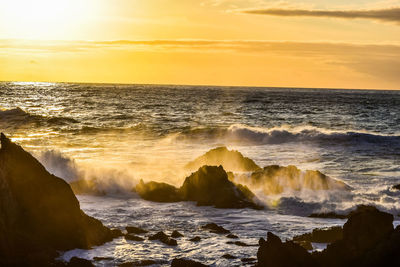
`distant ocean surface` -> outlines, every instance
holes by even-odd
[[[84,177],[96,177],[104,182],[105,197],[79,196],[82,209],[111,227],[139,226],[156,231],[178,230],[186,236],[175,249],[150,241],[141,242],[127,241],[122,238],[92,250],[75,250],[65,254],[63,258],[68,259],[74,255],[90,259],[101,256],[109,259],[98,259],[95,263],[100,266],[110,266],[125,262],[152,258],[167,266],[171,259],[179,256],[193,259],[215,266],[242,265],[240,258],[255,257],[257,246],[241,247],[226,243],[226,238],[200,231],[199,226],[209,222],[215,222],[231,230],[247,243],[254,244],[270,230],[284,238],[289,238],[316,228],[343,224],[344,220],[307,218],[309,214],[316,212],[347,212],[359,204],[372,204],[395,215],[395,223],[399,223],[400,205],[400,191],[391,190],[391,186],[400,183],[400,91],[346,90],[318,89],[148,85],[42,83],[20,83],[2,82],[0,86],[0,130],[33,154],[53,173],[68,181]],[[243,210],[220,210],[209,207],[197,207],[192,203],[159,204],[142,200],[131,190],[140,179],[159,181],[180,185],[188,174],[182,167],[189,161],[218,146],[226,146],[239,151],[261,166],[277,164],[285,166],[294,165],[302,170],[318,170],[330,177],[343,181],[354,189],[348,192],[326,191],[285,191],[279,195],[267,196],[255,188],[251,188],[267,207],[265,211]],[[227,253],[237,256],[238,260],[227,260],[220,257]],[[197,235],[203,238],[199,243],[189,242],[188,238]]]

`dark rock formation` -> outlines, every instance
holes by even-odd
[[[125,228],[128,233],[137,234],[143,234],[148,233],[148,231],[141,228],[136,227],[132,226],[129,226],[125,227]]]
[[[179,232],[175,230],[174,230],[171,235],[172,238],[179,238],[185,236]]]
[[[233,234],[229,234],[225,237],[232,239],[238,239],[238,236]]]
[[[304,172],[293,166],[289,166],[285,167],[276,165],[272,165],[263,168],[252,173],[251,178],[245,177],[239,177],[238,182],[250,184],[255,187],[261,187],[266,194],[279,194],[283,192],[287,189],[294,190],[310,189],[311,190],[350,190],[351,188],[343,182],[338,180],[333,179],[325,175],[318,171],[314,171],[308,170]]]
[[[56,251],[77,248],[88,248],[109,241],[113,238],[113,233],[99,221],[86,215],[80,208],[79,203],[68,184],[62,179],[50,174],[46,170],[33,156],[26,152],[19,146],[11,142],[5,135],[1,134],[0,167],[0,237],[0,265],[46,265],[57,255]]]
[[[266,242],[262,237],[259,242],[260,247],[257,253],[258,265],[259,266],[288,267],[293,266],[303,267],[307,267],[318,266],[314,258],[307,251],[307,250],[291,241],[288,241],[283,243],[280,238],[269,232],[268,231],[267,238]]]
[[[143,241],[145,240],[141,237],[137,236],[133,234],[127,234],[126,236],[125,234],[125,239],[128,240],[135,241],[140,241],[138,242]]]
[[[247,208],[260,209],[263,207],[255,203],[255,196],[247,187],[240,185],[236,185],[228,179],[227,175],[222,166],[217,167],[215,166],[203,166],[196,172],[187,177],[180,189],[183,199],[191,201],[196,201],[198,205],[211,205],[217,208]]]
[[[183,200],[178,189],[171,185],[164,183],[153,182],[153,181],[144,184],[143,180],[139,180],[141,181],[136,185],[136,191],[143,199],[152,201],[157,202],[178,202]]]
[[[312,218],[316,218],[333,219],[345,219],[349,217],[349,214],[338,214],[334,212],[329,212],[325,213],[313,213],[308,216],[308,217]]]
[[[293,241],[297,242],[303,241],[307,241],[315,243],[332,243],[339,240],[343,239],[343,231],[342,227],[336,226],[338,227],[334,227],[323,229],[315,229],[311,232],[313,233],[308,233],[301,235],[293,237]]]
[[[205,165],[216,166],[222,165],[225,170],[234,171],[255,171],[261,168],[253,161],[249,158],[243,156],[239,151],[233,150],[229,150],[225,147],[219,147],[209,151],[203,155],[197,158],[193,161],[188,163],[185,167],[190,170],[195,170]]]
[[[349,218],[343,227],[343,238],[333,242],[322,252],[316,252],[309,254],[300,246],[290,241],[284,243],[277,237],[269,232],[267,241],[260,239],[260,247],[257,254],[259,266],[326,266],[330,267],[347,266],[400,266],[400,260],[398,253],[400,250],[400,226],[393,230],[393,215],[380,211],[374,207],[368,206],[359,206],[356,210],[350,213]]]
[[[149,240],[158,240],[167,245],[172,246],[177,246],[177,242],[176,240],[169,237],[164,233],[161,231],[157,233],[156,234],[149,237]]]
[[[220,234],[229,234],[230,232],[230,231],[214,223],[209,223],[201,227],[202,229],[207,230],[213,233]]]
[[[254,246],[258,246],[257,245],[253,245],[245,243],[241,241],[228,241],[227,244],[231,244],[244,247]]]
[[[129,262],[123,263],[117,266],[120,267],[131,267],[144,266],[148,266],[158,264],[162,262],[157,262],[153,260],[140,260],[142,261],[133,262]]]
[[[395,190],[400,190],[400,184],[396,184],[398,185],[394,185],[392,188]]]
[[[213,206],[217,208],[245,208],[262,209],[263,207],[257,204],[255,195],[245,186],[239,184],[237,185],[229,180],[225,171],[221,166],[203,166],[196,172],[186,178],[182,186],[178,189],[171,185],[163,183],[152,182],[146,183],[142,181],[136,186],[136,190],[141,197],[147,200],[158,202],[195,201],[197,205],[206,206]]]
[[[206,267],[208,266],[203,264],[192,260],[184,259],[178,258],[180,259],[174,259],[171,264],[171,267]]]
[[[295,241],[293,242],[299,245],[308,251],[313,250],[313,247],[310,241]]]
[[[238,258],[230,254],[225,254],[221,257],[227,259],[235,259]]]
[[[73,181],[69,183],[73,191],[76,195],[87,195],[102,196],[106,195],[106,191],[99,189],[99,185],[96,179],[86,180],[88,179],[78,179],[80,180]]]
[[[189,241],[194,242],[200,242],[201,240],[202,239],[198,236],[195,237],[190,239]]]

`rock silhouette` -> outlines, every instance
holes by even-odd
[[[213,206],[217,208],[245,208],[262,209],[263,207],[256,203],[256,197],[247,187],[239,184],[235,184],[229,180],[227,174],[222,166],[204,166],[186,178],[183,184],[180,188],[175,188],[174,186],[163,183],[151,182],[145,184],[142,180],[136,187],[136,192],[143,198],[147,200],[158,202],[196,201],[198,206]]]
[[[190,170],[194,170],[199,168],[205,165],[217,166],[222,165],[225,170],[232,171],[237,171],[241,172],[246,171],[255,171],[261,168],[251,159],[243,156],[239,151],[233,150],[229,150],[225,147],[218,147],[207,152],[203,155],[188,163],[185,167]]]
[[[99,221],[85,214],[81,209],[78,201],[68,184],[62,179],[50,174],[34,157],[19,146],[11,142],[5,135],[1,133],[0,168],[0,237],[0,265],[46,265],[52,262],[58,250],[67,250],[75,248],[88,248],[109,241],[114,237],[114,233]]]

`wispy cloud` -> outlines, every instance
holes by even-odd
[[[325,10],[291,9],[278,9],[274,8],[268,9],[263,9],[241,10],[242,13],[263,15],[278,16],[283,16],[290,17],[288,16],[299,17],[326,17],[331,18],[354,19],[366,19],[383,21],[390,22],[395,22],[400,24],[400,7],[393,7],[395,8],[382,9],[360,10]]]

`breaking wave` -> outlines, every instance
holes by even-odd
[[[395,146],[400,148],[400,135],[385,135],[364,131],[340,131],[328,130],[311,126],[299,127],[285,127],[285,126],[269,128],[252,127],[238,124],[234,124],[226,128],[197,128],[184,131],[178,134],[174,138],[178,141],[196,141],[209,140],[217,142],[225,142],[245,144],[249,145],[280,144],[294,142],[309,142],[328,143],[333,145],[348,144],[362,144],[385,145]]]

